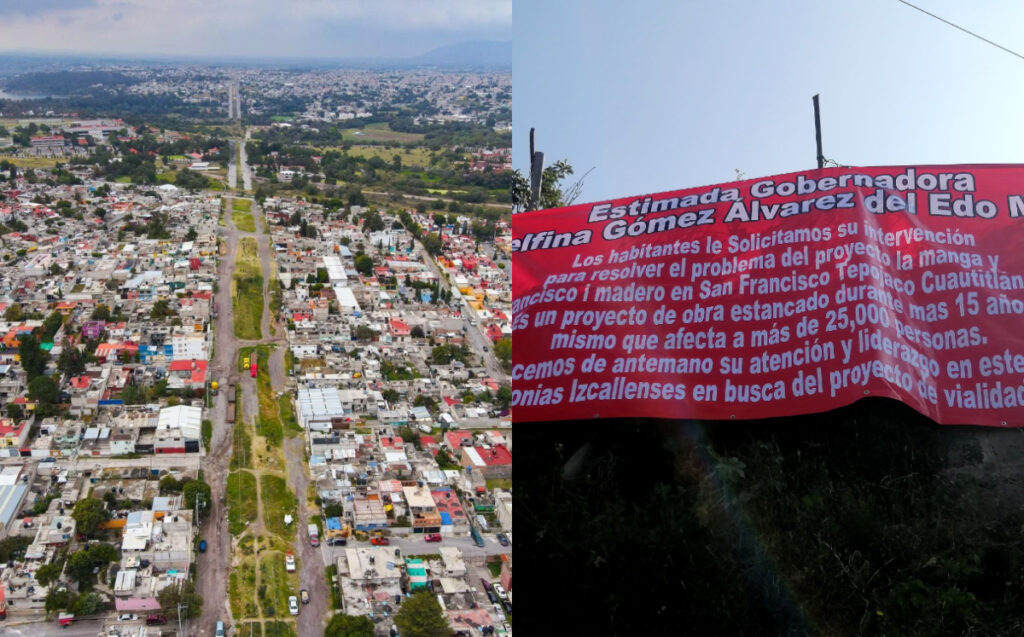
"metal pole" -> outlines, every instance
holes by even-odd
[[[815,129],[816,138],[817,160],[817,165],[818,169],[822,169],[824,166],[824,159],[822,147],[821,124],[820,119],[819,96],[820,95],[816,94],[812,97],[814,109]]]

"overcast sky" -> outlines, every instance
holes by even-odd
[[[594,166],[578,203],[733,181],[738,168],[748,178],[815,168],[812,94],[821,94],[824,156],[845,165],[1024,162],[1024,61],[893,0],[756,2],[731,0],[701,2],[597,0],[555,3],[544,0],[515,0],[513,85],[514,163],[520,170],[528,166],[528,129],[537,127],[537,145],[549,161],[567,158],[580,173]],[[915,4],[1024,55],[1024,3],[1008,1],[913,0]]]
[[[510,40],[512,23],[512,0],[0,0],[0,52],[58,52],[148,55],[295,57],[411,57],[441,46],[471,40]]]

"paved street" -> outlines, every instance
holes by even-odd
[[[427,543],[422,536],[411,536],[407,538],[400,536],[389,536],[390,548],[399,548],[403,555],[413,555],[438,554],[441,546],[458,547],[463,553],[465,558],[469,559],[486,555],[499,555],[503,553],[510,553],[512,547],[502,547],[492,536],[484,535],[485,547],[477,547],[469,536],[447,537],[440,543]],[[322,561],[324,565],[334,564],[339,556],[344,555],[344,549],[359,546],[370,546],[369,542],[351,542],[346,546],[329,546],[322,544],[320,548]]]

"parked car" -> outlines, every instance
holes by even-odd
[[[441,534],[437,533],[431,534],[425,534],[425,542],[441,542],[442,538]]]
[[[290,615],[298,615],[299,609],[297,597],[293,595],[288,597],[289,610]]]
[[[308,604],[309,602],[309,594],[307,589],[301,589],[300,592],[300,597],[302,604]]]
[[[218,621],[216,625],[215,637],[225,637],[225,630],[224,625],[222,621]]]
[[[146,625],[164,625],[167,623],[167,619],[165,615],[159,614],[152,614],[146,616]]]
[[[138,615],[130,613],[122,613],[118,615],[118,621],[134,621],[139,620]]]
[[[502,600],[506,600],[507,596],[506,592],[503,587],[500,583],[496,583],[492,585],[494,591],[498,596]]]
[[[383,537],[374,537],[370,539],[372,545],[378,545],[385,546],[390,544],[389,538]]]
[[[290,572],[294,572],[296,569],[295,559],[293,554],[289,552],[290,553],[286,553],[285,559],[286,563],[286,571]]]
[[[492,590],[492,586],[490,582],[483,578],[481,578],[481,580],[483,587],[485,591],[490,591]]]
[[[205,553],[205,552],[207,548],[207,541],[204,539],[199,542],[198,549],[200,553]]]
[[[510,543],[507,537],[504,533],[499,533],[496,537],[501,545],[507,547]]]

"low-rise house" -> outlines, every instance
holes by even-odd
[[[512,472],[512,455],[504,445],[488,445],[479,447],[463,447],[460,462],[462,466],[480,471],[485,478],[511,478]]]

